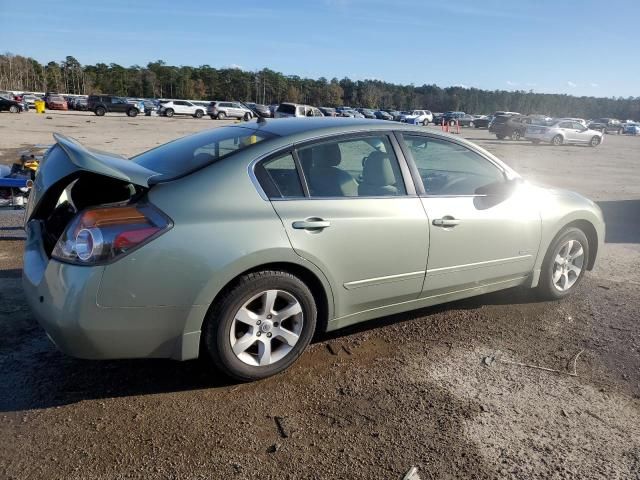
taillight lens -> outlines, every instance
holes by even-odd
[[[107,263],[127,254],[161,234],[172,226],[171,220],[151,205],[136,205],[134,206],[104,207],[86,210],[78,214],[68,226],[58,241],[52,253],[52,257],[62,261],[85,265],[91,265]]]

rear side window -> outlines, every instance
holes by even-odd
[[[427,195],[446,195],[457,196],[478,194],[478,189],[494,183],[505,181],[504,173],[496,166],[483,157],[462,145],[456,143],[424,136],[403,134],[404,140],[420,174]]]
[[[294,159],[291,153],[268,160],[262,163],[262,167],[269,177],[275,186],[280,197],[303,197],[304,195],[300,181],[299,173],[297,171]]]
[[[388,138],[383,135],[350,138],[315,144],[299,149],[298,154],[311,197],[381,197],[406,195],[406,191],[397,159]]]

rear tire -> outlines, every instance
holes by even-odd
[[[471,128],[475,127],[475,125],[473,121],[471,121],[468,126],[470,128]]]
[[[217,115],[217,119],[220,120],[225,120],[226,118],[226,113],[224,112],[219,112]]]
[[[165,110],[165,116],[169,117],[173,117],[174,115],[174,110],[170,108]]]
[[[213,115],[210,115],[211,120],[213,120],[217,118]]]
[[[512,133],[511,137],[513,141],[518,141],[521,139],[521,135],[519,131],[516,130]]]
[[[551,141],[551,144],[555,146],[559,146],[563,144],[563,138],[561,135],[557,135],[553,137]]]
[[[317,319],[317,308],[312,293],[304,282],[288,272],[271,270],[245,274],[214,303],[212,310],[207,315],[203,329],[203,346],[216,368],[230,377],[243,382],[256,380],[276,374],[286,369],[297,360],[313,337]],[[295,313],[288,315],[284,312],[292,307]],[[278,314],[285,315],[278,319]]]
[[[538,145],[540,144],[540,140],[534,139],[536,140],[532,140],[532,142],[534,145]]]
[[[496,134],[496,138],[500,140],[504,140],[506,138],[505,135],[500,134]]]
[[[249,113],[245,113],[244,117],[243,115],[243,120],[246,121],[250,121],[252,117],[253,116]]]
[[[564,229],[559,233],[551,244],[544,258],[537,292],[540,298],[554,300],[562,298],[572,293],[582,280],[589,261],[589,247],[587,238],[583,231],[574,227],[569,227]],[[570,263],[564,263],[568,257]],[[563,269],[566,265],[569,269]],[[581,251],[583,255],[578,255]]]
[[[97,107],[95,110],[95,114],[98,116],[104,116],[106,112],[106,109],[103,107]]]

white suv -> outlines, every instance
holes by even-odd
[[[431,111],[427,110],[414,110],[406,115],[402,115],[400,121],[405,122],[410,124],[423,125],[427,125],[431,122],[433,122],[433,115]]]
[[[159,111],[159,114],[163,116],[172,117],[175,115],[189,115],[198,118],[202,118],[205,113],[205,108],[199,105],[196,105],[191,102],[183,100],[174,100],[161,104]]]
[[[252,119],[254,115],[252,111],[239,102],[235,101],[215,101],[210,103],[207,109],[207,114],[213,119],[223,120],[229,118],[243,119],[247,121]]]

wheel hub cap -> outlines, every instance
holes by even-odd
[[[277,362],[289,354],[297,343],[302,332],[304,318],[301,304],[292,294],[283,290],[267,290],[250,297],[236,313],[231,325],[229,339],[233,352],[240,361],[252,366],[267,366]]]
[[[567,240],[559,249],[554,260],[552,279],[555,288],[562,292],[569,290],[577,281],[581,273],[584,266],[584,249],[581,243],[576,240]]]

